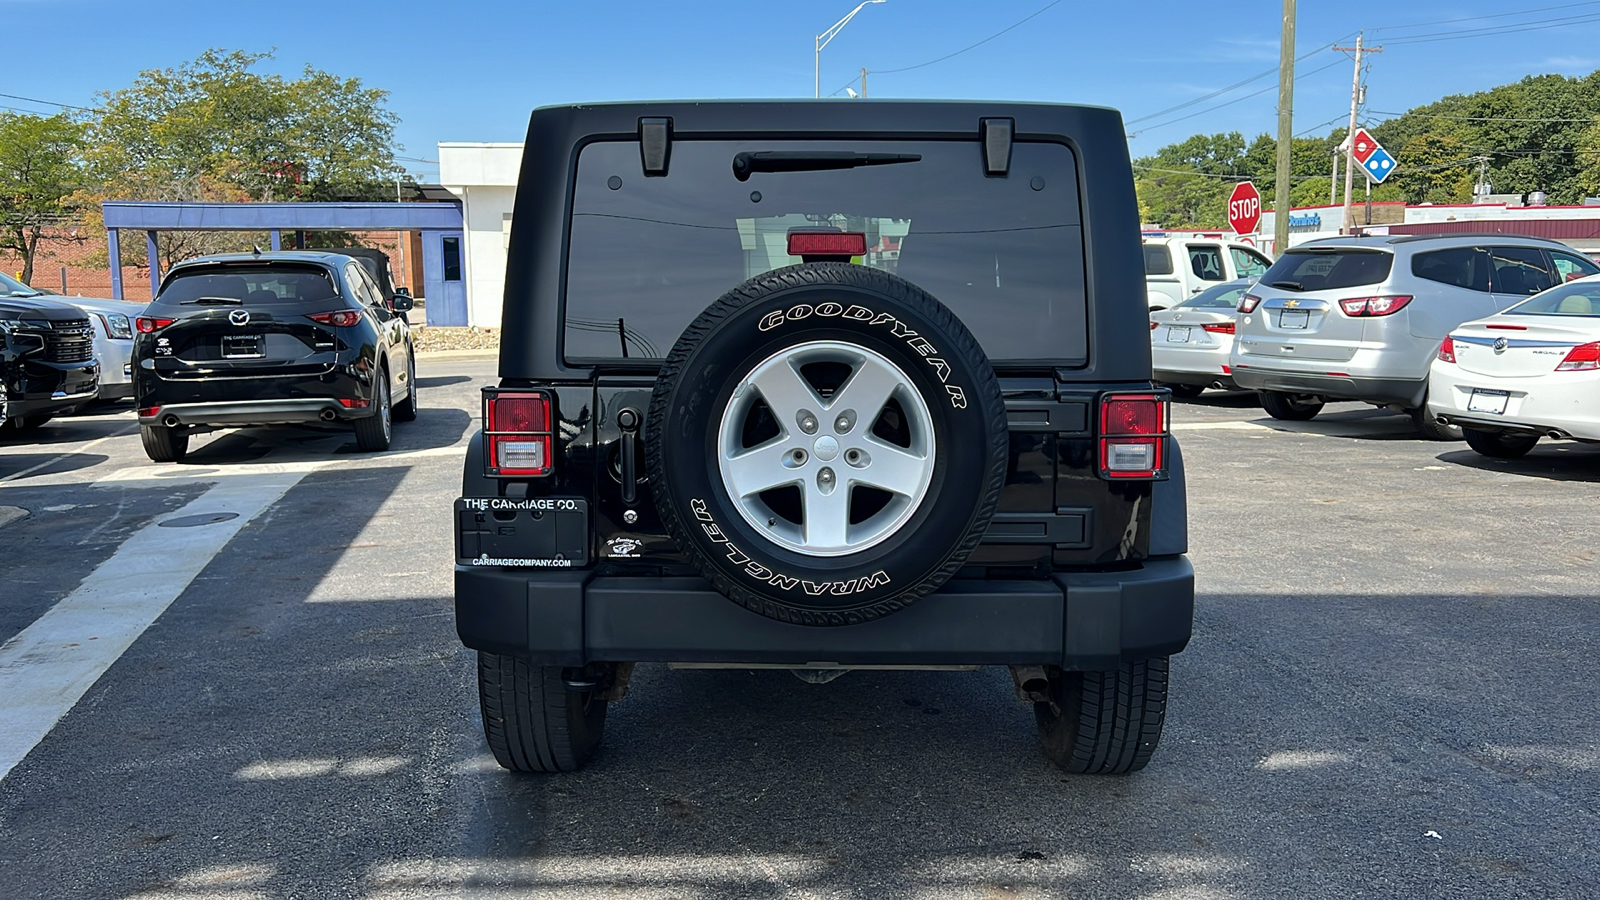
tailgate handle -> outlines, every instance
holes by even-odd
[[[631,408],[624,408],[617,413],[617,421],[622,433],[620,451],[621,485],[621,498],[624,503],[630,505],[635,504],[637,497],[637,443],[636,434],[641,418],[639,412]]]

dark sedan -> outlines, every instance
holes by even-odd
[[[410,306],[409,297],[386,301],[366,269],[348,256],[314,252],[277,252],[203,257],[174,266],[164,279],[158,296],[138,319],[133,356],[134,390],[144,448],[153,461],[178,461],[186,454],[189,435],[222,427],[349,422],[363,452],[388,449],[393,421],[415,419],[417,408],[411,334],[400,313]]]

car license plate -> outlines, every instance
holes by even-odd
[[[1280,314],[1280,327],[1287,329],[1304,329],[1308,327],[1309,319],[1309,312],[1304,310],[1283,310]]]
[[[1168,326],[1167,336],[1166,338],[1167,342],[1178,343],[1188,342],[1190,340],[1191,326]]]
[[[256,358],[262,357],[261,335],[227,335],[222,338],[222,356],[227,359]]]
[[[1468,410],[1472,412],[1482,412],[1496,414],[1504,414],[1508,402],[1509,392],[1499,390],[1473,389],[1468,404]]]

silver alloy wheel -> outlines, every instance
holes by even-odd
[[[723,485],[747,524],[778,545],[811,556],[835,557],[861,551],[890,538],[911,518],[927,494],[935,466],[935,440],[928,406],[905,373],[887,358],[864,347],[836,341],[814,341],[784,349],[758,364],[735,389],[719,423],[718,458]],[[848,366],[850,373],[826,399],[801,370],[815,362]],[[744,445],[747,423],[759,402],[765,402],[781,433],[750,448]],[[901,446],[873,434],[874,424],[893,400],[900,410],[909,446]],[[762,494],[791,486],[799,488],[801,500],[799,522],[774,510]],[[879,507],[852,523],[852,501],[858,487],[882,491]]]
[[[383,376],[379,383],[379,392],[378,401],[380,405],[379,415],[381,416],[382,432],[385,442],[390,441],[392,434],[392,426],[390,394],[387,373],[380,371]]]

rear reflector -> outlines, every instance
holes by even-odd
[[[1236,325],[1232,321],[1227,323],[1205,324],[1202,325],[1203,330],[1207,332],[1227,334],[1236,334]]]
[[[1575,371],[1600,369],[1600,342],[1579,345],[1573,348],[1556,368],[1556,371]]]
[[[370,404],[370,400],[362,399],[356,399],[342,398],[338,401],[344,408],[351,409],[369,408]]]
[[[1165,476],[1164,450],[1167,437],[1168,401],[1166,394],[1109,394],[1103,396],[1100,405],[1100,431],[1099,448],[1101,476],[1110,479],[1155,479]]]
[[[1227,365],[1222,365],[1221,368],[1222,373],[1226,375],[1231,375],[1231,367]]]
[[[162,407],[157,406],[142,408],[138,410],[138,416],[142,418],[151,418],[155,417],[159,414]]]
[[[1450,336],[1446,336],[1443,341],[1437,353],[1437,358],[1441,361],[1456,363],[1456,358],[1454,352],[1453,340]]]
[[[167,327],[173,324],[175,320],[171,318],[151,317],[145,317],[141,316],[136,318],[136,328],[139,333],[149,334],[159,329]]]
[[[502,392],[491,389],[485,391],[485,410],[486,466],[488,474],[494,476],[547,476],[553,471],[552,449],[553,445],[551,402],[549,395],[542,392]]]
[[[813,255],[853,257],[865,255],[867,249],[866,234],[859,232],[835,232],[831,231],[805,232],[801,231],[788,233],[788,255],[793,256],[806,256]]]

